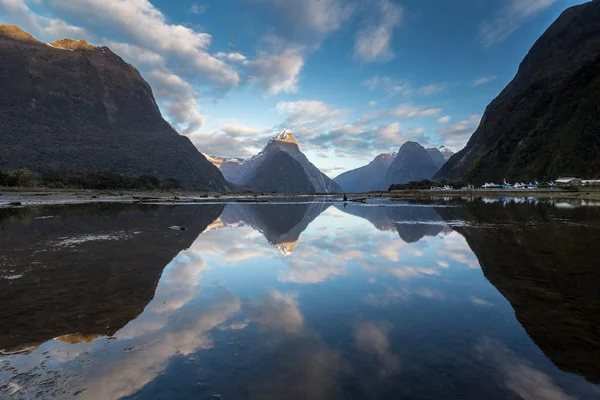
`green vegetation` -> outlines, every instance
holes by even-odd
[[[54,188],[89,189],[132,189],[155,190],[166,190],[181,189],[181,185],[176,179],[170,179],[162,180],[156,177],[146,175],[136,176],[132,176],[108,172],[45,172],[35,176],[27,169],[0,171],[0,187],[34,187],[36,186]]]
[[[18,169],[16,170],[0,171],[0,186],[11,187],[26,187],[32,185],[32,176],[31,172],[27,169]]]

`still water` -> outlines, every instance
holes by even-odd
[[[0,344],[0,398],[157,399],[535,399],[600,399],[600,309],[600,208],[565,205],[435,201],[415,203],[380,200],[364,205],[308,199],[267,204],[141,205],[111,204],[52,206],[0,210]]]

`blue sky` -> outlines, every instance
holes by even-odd
[[[577,0],[209,0],[187,1],[153,0],[0,0],[0,22],[17,24],[41,40],[51,41],[67,37],[107,46],[135,66],[150,83],[166,118],[205,154],[224,156],[249,156],[259,151],[270,137],[283,127],[292,130],[309,159],[331,177],[366,163],[379,153],[397,150],[405,140],[414,140],[428,146],[446,145],[454,150],[461,149],[477,126],[487,105],[515,75],[518,65],[534,42],[565,8],[584,2]]]

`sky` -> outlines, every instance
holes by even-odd
[[[429,147],[444,145],[458,152],[477,128],[486,107],[513,78],[523,57],[546,28],[568,7],[585,2],[578,0],[194,0],[0,0],[0,22],[18,25],[46,43],[63,38],[84,39],[94,45],[108,47],[137,68],[151,85],[164,117],[205,154],[228,157],[247,157],[259,152],[283,127],[293,132],[306,156],[330,178],[370,162],[378,153],[396,151],[408,139]]]

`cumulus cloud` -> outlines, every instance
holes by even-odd
[[[49,3],[52,7],[85,20],[93,15],[96,24],[102,24],[103,29],[112,28],[130,42],[159,54],[168,55],[187,67],[194,73],[200,74],[208,80],[227,87],[237,86],[240,81],[238,72],[221,60],[213,56],[208,52],[213,38],[210,34],[196,31],[191,28],[182,25],[170,24],[160,10],[146,0],[130,0],[126,2],[109,2],[102,0],[81,0],[74,2],[70,0],[50,0]]]
[[[321,124],[342,118],[347,114],[347,110],[338,108],[321,101],[316,101],[311,101],[279,102],[277,105],[278,112],[288,115],[284,124],[287,126],[294,127],[318,124]]]
[[[437,132],[441,137],[446,146],[455,150],[460,149],[465,145],[472,134],[476,129],[481,120],[481,115],[472,115],[469,119],[461,121],[449,127],[439,129]]]
[[[366,26],[357,33],[355,40],[354,53],[357,58],[365,62],[386,61],[394,58],[394,54],[390,47],[394,31],[401,24],[403,13],[403,9],[398,5],[393,3],[388,0],[378,0],[376,8],[377,17],[373,18]]]
[[[371,101],[367,104],[371,107],[373,107],[377,105],[377,102],[374,100]]]
[[[481,42],[485,47],[489,47],[499,43],[507,39],[525,23],[557,2],[557,0],[530,0],[526,1],[520,0],[508,0],[505,5],[493,18],[482,21],[479,27],[479,34]]]
[[[250,82],[264,86],[269,94],[274,95],[280,93],[296,93],[299,89],[299,77],[305,62],[302,48],[296,47],[289,47],[277,52],[272,52],[260,50],[254,60],[248,62],[250,73]]]
[[[247,59],[244,55],[238,52],[228,53],[220,52],[214,55],[220,59],[225,59],[231,62],[242,63],[246,61]]]
[[[451,117],[449,116],[444,116],[438,119],[438,123],[443,124],[448,123],[450,121]]]
[[[494,76],[486,76],[478,78],[474,80],[473,79],[472,85],[475,86],[480,86],[484,84],[488,83],[496,79],[496,77]]]
[[[181,133],[188,135],[200,128],[204,123],[206,117],[199,113],[199,106],[196,99],[197,95],[197,90],[191,85],[178,76],[168,71],[162,70],[154,70],[149,73],[148,78],[152,86],[154,91],[160,99],[166,113],[169,118],[175,125],[181,129]]]
[[[88,32],[83,28],[69,24],[58,18],[53,18],[40,15],[31,10],[27,5],[25,0],[0,0],[0,9],[13,22],[20,25],[26,30],[30,31],[34,36],[38,36],[45,40],[51,41],[68,37],[68,38],[87,39],[89,38]]]

